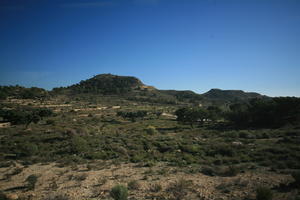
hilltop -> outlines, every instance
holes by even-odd
[[[113,94],[123,94],[131,91],[140,89],[144,87],[145,86],[138,78],[129,76],[120,76],[109,74],[100,74],[88,79],[80,82],[80,83],[73,85],[69,86],[68,89],[71,89],[73,93],[87,93],[102,94],[106,95]]]
[[[202,95],[205,98],[211,101],[225,101],[229,102],[242,101],[246,101],[250,99],[257,98],[268,98],[267,96],[254,92],[245,92],[241,90],[226,90],[216,89],[212,89]]]
[[[266,98],[268,97],[254,92],[245,92],[241,90],[229,90],[213,89],[203,94],[199,94],[189,90],[184,91],[172,90],[159,90],[152,86],[145,85],[140,79],[132,76],[121,76],[109,74],[99,74],[89,79],[81,81],[78,83],[67,87],[55,88],[53,89],[52,94],[56,95],[59,94],[64,94],[68,96],[82,96],[82,94],[96,96],[117,96],[121,99],[124,99],[132,101],[156,103],[169,104],[187,104],[187,103],[208,105],[215,104],[220,105],[233,102],[247,101],[254,98]]]

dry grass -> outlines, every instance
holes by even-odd
[[[133,164],[123,164],[115,165],[108,163],[105,168],[86,171],[86,165],[78,165],[77,168],[67,167],[57,167],[56,162],[44,165],[38,164],[31,165],[25,168],[19,173],[11,177],[11,180],[0,180],[0,190],[16,193],[20,196],[33,196],[31,200],[46,198],[50,199],[57,194],[63,194],[60,199],[85,199],[94,198],[103,199],[109,197],[109,192],[114,185],[121,184],[125,185],[130,182],[129,197],[133,197],[137,199],[143,199],[147,196],[155,196],[159,195],[173,199],[199,199],[199,197],[206,198],[217,198],[230,199],[234,196],[239,197],[253,196],[251,192],[255,191],[256,187],[259,183],[271,186],[277,185],[290,181],[291,177],[286,175],[280,175],[273,173],[248,173],[240,174],[235,177],[213,177],[204,175],[200,173],[192,174],[187,174],[173,167],[164,166],[163,162],[150,169],[147,167],[139,167]],[[35,188],[31,191],[17,190],[10,190],[10,188],[16,188],[25,185],[26,178],[32,174],[37,174],[39,178],[35,184]],[[22,167],[18,162],[13,169],[5,168],[0,168],[0,173],[3,177],[9,171]],[[175,172],[162,175],[156,173],[165,168],[169,168],[169,171]],[[224,188],[230,189],[230,192],[224,192]],[[49,191],[57,193],[49,195]]]

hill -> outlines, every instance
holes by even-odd
[[[113,96],[115,100],[128,100],[134,102],[143,102],[165,104],[179,104],[210,105],[215,104],[222,105],[235,102],[244,102],[254,98],[267,98],[266,96],[252,92],[245,92],[241,90],[229,90],[213,89],[203,94],[198,94],[192,91],[186,90],[187,91],[167,90],[160,90],[150,86],[145,85],[142,81],[135,77],[131,76],[121,76],[110,74],[99,74],[89,79],[81,81],[79,83],[66,87],[55,88],[49,93],[53,96],[62,95],[68,98],[80,97],[80,99],[97,99],[97,98]],[[47,91],[37,88],[26,89],[18,86],[14,87],[2,86],[0,92],[5,93],[4,98],[8,96],[34,98],[36,93],[37,98]],[[23,95],[15,95],[21,93]],[[26,91],[24,96],[23,91]],[[23,92],[15,92],[17,91],[21,91]]]
[[[8,97],[16,98],[29,99],[40,99],[44,98],[48,96],[48,92],[44,89],[35,87],[27,88],[21,86],[15,85],[17,86],[0,86],[0,99],[5,99]]]
[[[201,95],[208,101],[223,102],[229,102],[248,101],[249,99],[258,98],[267,98],[267,96],[259,94],[260,93],[250,92],[245,92],[241,90],[226,90],[216,89],[212,89],[207,92]]]
[[[102,94],[106,95],[117,94],[122,94],[127,93],[133,90],[138,90],[136,89],[144,88],[145,86],[140,80],[134,77],[128,76],[120,76],[109,74],[99,74],[101,75],[97,75],[92,78],[82,81],[79,83],[68,87],[72,92],[73,93],[83,93]]]

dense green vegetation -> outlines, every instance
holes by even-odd
[[[127,200],[128,194],[127,188],[125,186],[121,185],[116,185],[118,186],[114,186],[111,190],[110,193],[111,197],[115,200]]]
[[[134,112],[129,112],[121,111],[117,112],[117,116],[120,116],[126,119],[126,118],[131,120],[132,122],[136,121],[137,118],[143,118],[147,115],[147,111],[140,111],[142,110]]]
[[[93,78],[83,81],[82,81],[78,84],[73,85],[65,89],[72,91],[71,92],[74,94],[82,93],[101,94],[107,95],[112,94],[122,94],[127,93],[133,90],[133,89],[137,89],[141,86],[143,86],[142,82],[136,78],[135,77],[119,76],[108,74],[102,74],[100,75],[94,76]],[[53,91],[58,90],[58,91],[63,89],[64,88],[58,89],[58,88]]]
[[[196,107],[186,107],[176,110],[175,114],[177,117],[177,121],[184,123],[189,123],[192,128],[194,124],[204,125],[202,124],[206,121],[214,122],[223,118],[223,114],[222,110],[218,107],[214,106],[210,106],[206,108]]]
[[[251,92],[246,92],[239,90],[225,90],[215,89],[211,89],[211,90],[203,94],[203,98],[204,97],[216,103],[225,102],[239,102],[243,101],[244,102],[248,100],[248,99],[261,98],[268,98],[265,96],[261,95],[257,93]]]
[[[2,117],[3,121],[11,122],[11,123],[16,125],[23,124],[25,124],[27,128],[29,124],[33,122],[33,123],[37,123],[45,117],[48,117],[52,115],[53,114],[52,110],[45,108],[37,108],[39,109],[27,107],[21,107],[23,108],[9,109],[1,109],[0,112],[0,117]]]
[[[229,171],[235,170],[239,171],[246,165],[254,167],[265,166],[279,170],[290,169],[296,169],[300,167],[300,150],[299,145],[300,130],[296,128],[285,129],[235,130],[220,131],[211,129],[209,124],[196,127],[192,129],[188,126],[169,119],[155,117],[149,114],[144,119],[134,122],[122,121],[122,117],[113,116],[77,118],[75,122],[76,113],[69,113],[69,115],[48,117],[36,124],[31,124],[30,130],[25,130],[21,127],[17,126],[1,130],[2,137],[0,150],[6,155],[4,160],[11,159],[13,154],[15,159],[22,160],[27,162],[60,161],[65,163],[80,162],[84,160],[96,159],[113,160],[138,163],[143,163],[147,165],[152,165],[158,162],[165,162],[175,166],[187,166],[191,165],[195,167],[190,169],[203,172],[210,175],[236,174]],[[54,124],[47,125],[42,121],[55,120]]]
[[[205,121],[227,120],[228,124],[232,125],[236,128],[278,128],[284,126],[294,126],[300,124],[300,99],[295,97],[278,97],[280,98],[260,99],[253,99],[248,102],[231,104],[229,107],[229,110],[223,110],[218,107],[214,106],[210,106],[206,108],[194,107],[186,107],[178,109],[175,113],[179,122],[188,123],[193,127],[193,124],[201,125]]]
[[[248,103],[244,104],[238,103],[240,104],[234,104],[230,106],[231,111],[227,116],[229,120],[233,122],[237,126],[244,127],[267,128],[277,128],[286,125],[299,125],[300,119],[300,99],[295,97],[278,97],[280,98],[264,99],[253,99]]]
[[[27,88],[16,85],[17,86],[0,86],[0,101],[1,99],[5,99],[8,97],[18,98],[25,99],[46,99],[44,98],[48,97],[48,92],[45,90],[44,89],[35,87]]]

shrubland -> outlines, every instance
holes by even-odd
[[[25,90],[17,86],[12,89],[4,87],[0,88],[3,96],[1,101],[0,118],[2,122],[10,122],[12,126],[0,129],[0,167],[10,167],[12,162],[18,162],[28,166],[38,163],[57,163],[62,167],[75,166],[88,163],[87,171],[104,166],[95,166],[94,162],[110,162],[117,166],[123,163],[129,163],[141,168],[148,168],[144,176],[147,180],[147,175],[156,173],[161,177],[169,175],[175,169],[187,175],[202,174],[208,177],[225,178],[239,177],[247,173],[274,173],[280,175],[290,175],[291,181],[276,189],[263,186],[254,191],[257,199],[271,199],[277,195],[280,190],[299,190],[300,148],[300,98],[289,97],[271,98],[259,98],[246,101],[244,93],[238,92],[243,101],[222,104],[219,102],[202,105],[198,104],[206,98],[215,99],[219,91],[213,91],[209,94],[201,96],[189,91],[170,91],[142,90],[143,85],[137,80],[128,79],[116,80],[115,77],[104,76],[110,80],[108,85],[97,77],[90,81],[85,81],[75,86],[64,88],[58,88],[49,93],[36,89]],[[189,194],[194,192],[194,182],[184,179],[179,179],[166,186],[156,183],[149,184],[149,198],[182,199],[190,199]],[[114,185],[109,191],[110,197],[114,199],[124,199],[143,188],[140,184],[140,180],[133,179],[126,183],[128,188],[122,184]],[[39,177],[33,173],[25,181],[29,190],[34,190]],[[6,176],[7,180],[11,177],[23,173],[19,168]],[[83,181],[88,177],[83,176],[72,176],[70,180]],[[220,183],[219,188],[226,192],[232,186]],[[7,97],[11,95],[23,99],[19,103]],[[154,172],[153,167],[162,165],[166,167]],[[101,179],[97,185],[101,186],[108,181]],[[119,90],[115,89],[114,84],[125,86]],[[26,99],[22,92],[28,92]],[[51,196],[47,199],[54,199],[56,195]],[[34,97],[30,100],[32,91]],[[246,94],[256,96],[261,97],[256,94]],[[61,199],[67,198],[62,194]]]

